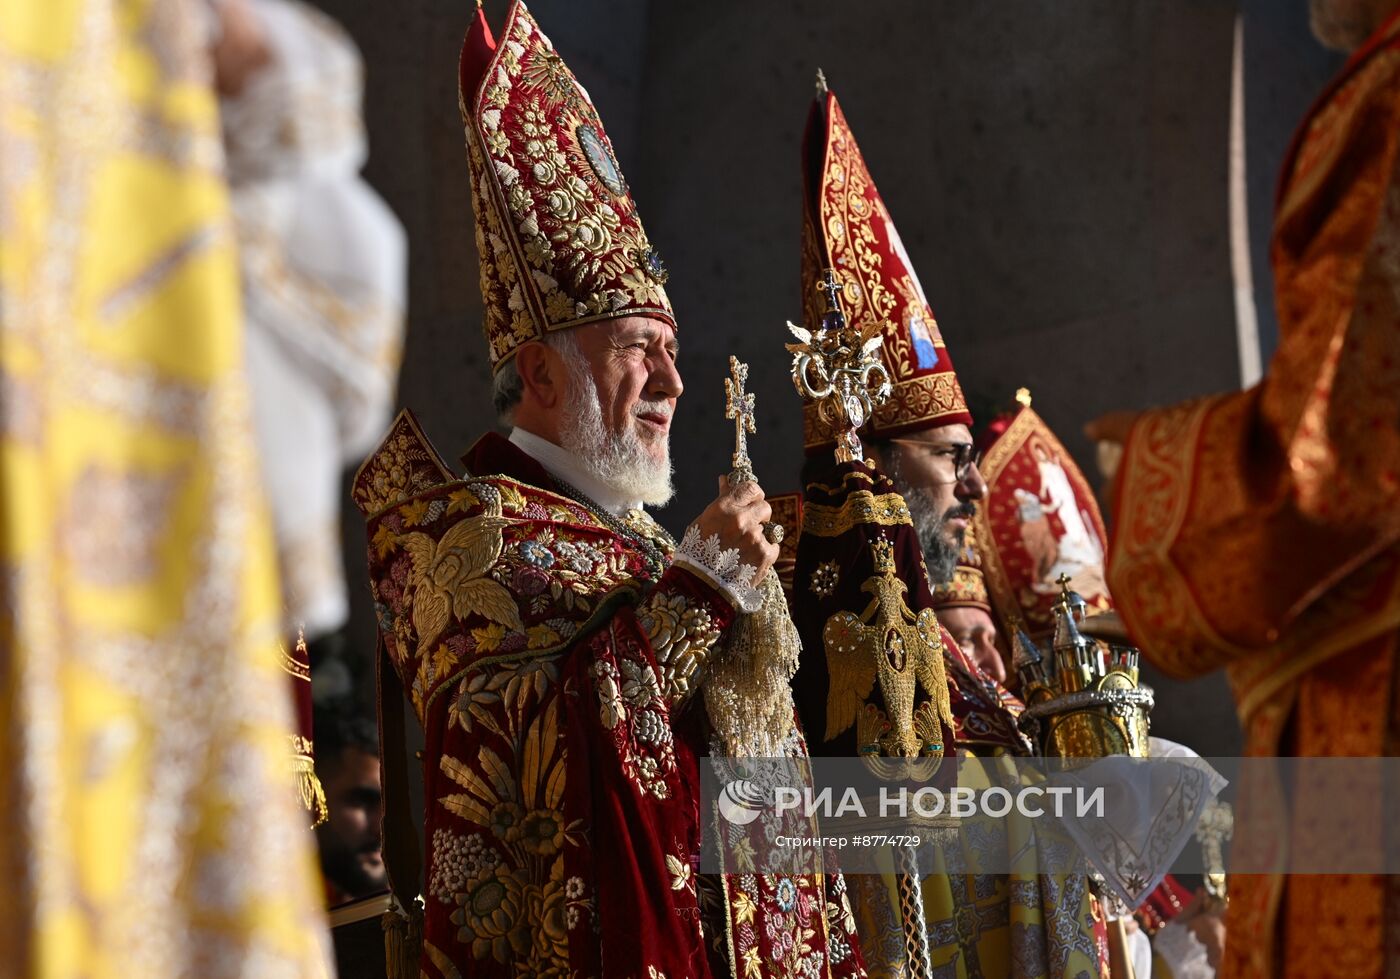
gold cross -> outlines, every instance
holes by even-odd
[[[839,288],[834,269],[828,268],[823,271],[823,277],[818,289],[825,295],[828,311],[840,311],[837,298]]]
[[[746,434],[755,433],[755,395],[745,391],[749,367],[732,355],[729,359],[730,377],[725,379],[726,405],[725,418],[735,422],[735,448],[732,458],[732,470],[729,480],[731,485],[755,479],[747,448]]]

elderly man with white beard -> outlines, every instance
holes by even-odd
[[[708,688],[724,688],[726,644],[740,615],[762,607],[759,586],[779,552],[764,533],[771,511],[757,482],[727,483],[677,544],[643,509],[672,497],[669,428],[683,385],[677,369],[677,323],[663,287],[668,275],[648,240],[594,105],[522,4],[514,3],[497,38],[479,9],[462,50],[460,86],[475,209],[481,288],[497,411],[510,436],[487,433],[465,455],[466,476],[455,475],[406,411],[356,477],[353,496],[368,519],[371,582],[385,654],[380,674],[385,759],[385,860],[406,921],[390,933],[389,947],[401,953],[390,975],[475,976],[864,976],[840,875],[730,877],[702,894],[699,759],[717,745]],[[406,775],[392,771],[402,740],[401,688],[424,728],[425,868],[420,868],[406,806]]]

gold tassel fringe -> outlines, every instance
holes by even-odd
[[[794,728],[794,710],[790,682],[797,669],[801,648],[801,639],[791,619],[778,574],[771,570],[758,585],[764,601],[759,612],[738,616],[727,642],[712,656],[702,688],[709,717],[727,757],[778,757],[785,754],[784,745]]]
[[[399,907],[392,908],[381,917],[381,924],[384,932],[386,964],[386,979],[418,979],[420,972],[420,959],[422,947],[423,911],[415,900],[407,911]]]

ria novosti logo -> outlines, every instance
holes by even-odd
[[[732,824],[742,826],[750,824],[760,816],[765,806],[765,794],[761,787],[749,780],[738,779],[728,782],[718,796],[717,806],[722,816]]]

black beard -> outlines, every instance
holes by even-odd
[[[355,849],[328,833],[321,833],[318,827],[318,840],[320,844],[320,860],[323,873],[336,887],[349,896],[357,898],[377,893],[387,888],[387,875],[382,867],[378,872],[371,871],[360,864],[358,858],[362,853],[378,848],[378,844],[367,844]]]
[[[953,579],[965,546],[965,531],[958,531],[951,541],[947,532],[948,521],[956,517],[970,518],[977,512],[975,503],[968,501],[955,505],[940,515],[936,513],[925,493],[895,478],[895,486],[904,498],[910,511],[913,527],[921,546],[931,583],[936,587],[950,583]]]

